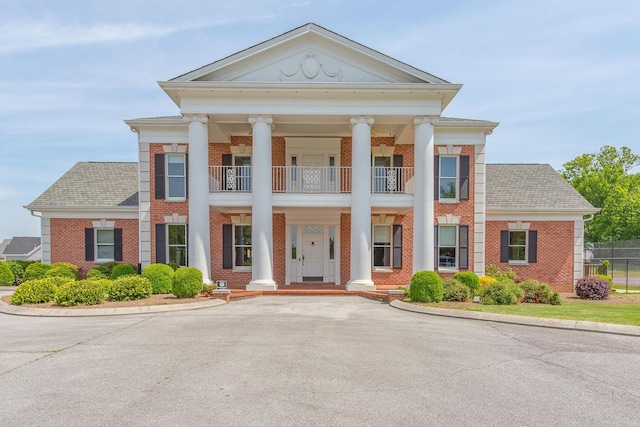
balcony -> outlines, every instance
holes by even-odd
[[[302,194],[351,194],[352,171],[350,167],[323,166],[272,166],[272,173],[273,193]],[[414,167],[372,167],[371,172],[371,186],[373,194],[413,194]],[[252,186],[251,166],[210,166],[210,182],[209,187],[211,193],[250,193]]]

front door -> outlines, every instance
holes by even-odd
[[[305,233],[303,236],[303,252],[302,256],[303,270],[303,281],[323,281],[324,254],[323,245],[323,234],[319,233]]]

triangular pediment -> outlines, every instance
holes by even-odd
[[[278,82],[299,83],[412,83],[448,84],[448,82],[410,66],[314,24],[308,24],[171,80],[177,82],[234,82],[257,83],[263,82],[274,83]]]

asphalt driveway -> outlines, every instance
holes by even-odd
[[[493,323],[473,320],[445,318],[401,311],[374,301],[356,297],[260,297],[200,310],[124,316],[73,318],[40,318],[0,315],[0,426],[54,425],[103,426],[136,425],[490,425],[619,425],[640,425],[640,339],[636,337]]]

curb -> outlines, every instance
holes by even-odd
[[[213,300],[190,303],[157,305],[151,306],[132,307],[79,309],[61,309],[33,308],[9,305],[0,300],[0,313],[11,315],[38,317],[83,317],[106,316],[129,315],[182,311],[199,309],[228,304],[224,301],[219,299],[211,299]]]
[[[640,336],[640,327],[635,326],[603,323],[584,321],[542,318],[471,311],[467,310],[446,309],[412,304],[397,300],[390,303],[391,306],[397,309],[419,313],[440,316],[458,318],[531,326],[582,331],[637,336]]]

